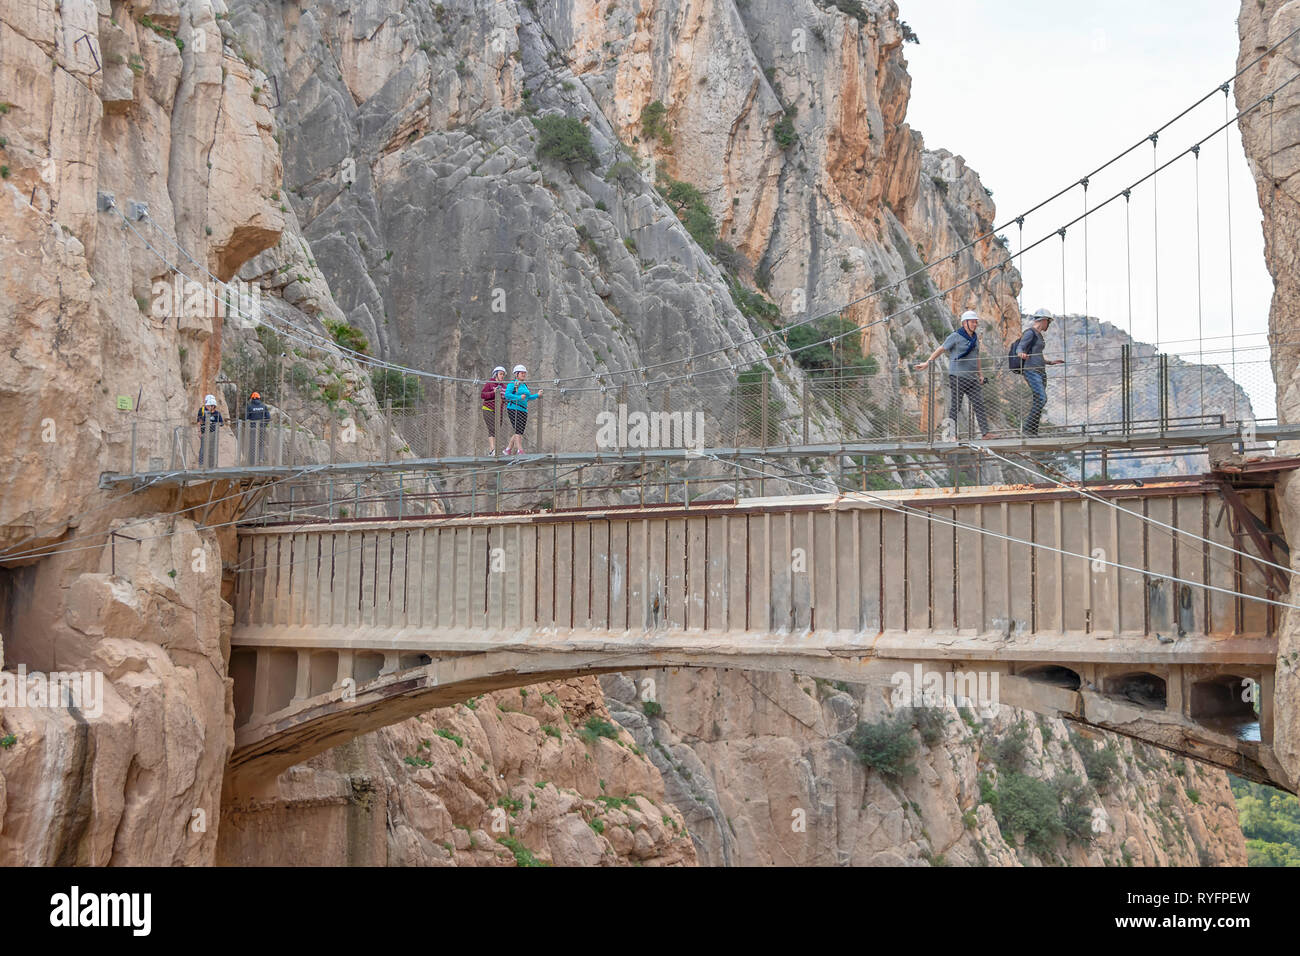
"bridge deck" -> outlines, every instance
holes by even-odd
[[[174,470],[165,469],[103,474],[99,483],[104,489],[126,484],[178,485],[191,481],[231,480],[238,481],[279,479],[299,475],[306,469],[316,476],[357,477],[405,472],[479,468],[507,464],[574,466],[614,465],[647,462],[686,462],[714,458],[730,461],[795,458],[819,459],[840,456],[945,457],[974,454],[971,442],[889,440],[764,446],[575,451],[530,454],[510,459],[481,456],[394,459],[389,461],[291,462],[263,465],[242,465]],[[1243,442],[1241,426],[1202,428],[1179,428],[1164,432],[1118,433],[1071,433],[1025,438],[1000,438],[978,441],[974,445],[1004,454],[1021,452],[1092,453],[1167,450],[1173,455],[1200,452],[1212,445]],[[1259,425],[1254,431],[1254,441],[1300,440],[1300,424]]]
[[[1265,637],[1273,632],[1273,607],[1226,592],[1268,597],[1265,576],[1252,560],[1146,523],[1147,517],[1240,550],[1212,481],[1196,478],[1144,486],[1116,485],[1094,491],[1133,513],[1121,512],[1062,489],[991,488],[957,494],[944,490],[873,493],[874,498],[814,496],[642,509],[596,508],[567,512],[242,528],[236,589],[236,644],[254,630],[335,634],[394,628],[413,633],[470,629],[495,633],[538,630],[756,632],[938,633],[1000,636],[1089,635],[1092,641],[1142,635],[1159,651],[1159,639],[1196,635]],[[1266,491],[1242,488],[1241,497],[1254,512],[1270,521]]]

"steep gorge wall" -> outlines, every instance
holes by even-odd
[[[1269,320],[1270,342],[1293,342],[1300,327],[1300,154],[1300,90],[1290,80],[1300,68],[1300,42],[1295,37],[1247,71],[1237,82],[1234,91],[1238,110],[1244,110],[1275,91],[1273,102],[1243,117],[1240,126],[1244,146],[1256,183],[1263,219],[1266,264],[1275,284]],[[1278,632],[1278,656],[1274,691],[1275,715],[1273,754],[1280,763],[1279,778],[1289,782],[1291,791],[1300,787],[1300,622],[1294,611],[1285,611]],[[1277,0],[1243,0],[1238,20],[1240,42],[1239,69],[1300,27],[1300,3]],[[1272,359],[1279,421],[1295,422],[1300,416],[1300,351],[1292,347],[1273,348]],[[1278,487],[1282,520],[1289,541],[1300,541],[1300,482],[1289,472]],[[1293,443],[1282,443],[1278,453],[1297,453]]]
[[[142,455],[155,454],[175,426],[185,435],[205,392],[217,392],[224,346],[258,336],[214,311],[155,314],[155,282],[171,283],[171,258],[195,281],[230,280],[251,258],[292,263],[308,274],[292,211],[279,199],[281,162],[264,76],[224,46],[221,4],[107,1],[9,4],[0,14],[0,260],[0,412],[6,423],[0,467],[0,659],[11,681],[19,669],[103,674],[103,707],[3,707],[0,716],[0,862],[39,864],[205,864],[214,860],[223,773],[233,741],[228,661],[231,614],[223,563],[234,547],[232,487],[195,483],[181,490],[99,491],[100,473],[126,469],[135,425]],[[270,282],[263,301],[268,314],[306,320],[335,308],[322,281],[288,299]],[[98,209],[99,194],[147,205],[151,220],[133,219],[129,228],[116,213]],[[305,400],[280,412],[319,423],[326,409]],[[356,370],[329,354],[316,356],[322,373],[356,375]],[[357,405],[378,411],[366,384],[357,390]],[[372,450],[380,437],[362,425],[359,441]],[[233,439],[225,438],[222,457],[234,455]]]

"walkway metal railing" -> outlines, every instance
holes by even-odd
[[[988,431],[1003,438],[1018,435],[1033,397],[1025,377],[990,362],[976,396],[965,395],[954,415],[948,374],[934,365],[918,371],[910,361],[888,371],[857,368],[815,369],[800,377],[782,376],[762,367],[724,381],[626,386],[600,391],[542,387],[542,397],[532,403],[523,435],[524,452],[590,452],[629,453],[652,448],[770,446],[834,441],[927,442],[979,439],[982,433],[976,398],[982,401]],[[237,419],[206,430],[196,420],[135,421],[105,437],[117,450],[118,471],[132,475],[224,469],[487,455],[489,431],[476,386],[431,382],[418,402],[367,417],[360,406],[342,402],[334,419],[309,425],[277,414],[268,423]],[[1120,436],[1173,434],[1188,428],[1234,428],[1249,437],[1255,427],[1273,419],[1255,419],[1247,393],[1272,393],[1272,368],[1267,349],[1251,350],[1252,359],[1206,353],[1207,361],[1232,359],[1236,380],[1161,354],[1136,355],[1127,344],[1114,357],[1047,368],[1047,400],[1040,435]],[[500,454],[514,428],[499,409],[492,424]]]

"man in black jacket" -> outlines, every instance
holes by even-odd
[[[248,448],[249,464],[260,465],[265,459],[265,447],[267,423],[270,419],[270,412],[268,407],[263,403],[259,392],[253,391],[245,411],[245,417],[249,431]]]
[[[1024,420],[1022,434],[1037,437],[1042,413],[1047,403],[1045,366],[1063,364],[1063,360],[1046,360],[1043,355],[1045,344],[1044,334],[1050,326],[1053,316],[1047,309],[1039,309],[1033,316],[1030,326],[1026,329],[1018,343],[1016,353],[1021,360],[1021,368],[1025,380],[1031,392],[1031,402],[1029,411]]]

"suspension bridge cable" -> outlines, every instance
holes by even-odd
[[[928,511],[868,492],[841,488],[830,477],[826,481],[839,489],[839,497],[866,500],[886,510],[960,530],[965,530],[1011,543],[1079,559],[1091,563],[1100,564],[1148,577],[1225,594],[1229,596],[1299,611],[1300,606],[1261,596],[1253,595],[1144,568],[1131,566],[1086,554],[1080,554],[1043,543],[1019,538],[989,529],[946,518]],[[823,489],[789,476],[775,475],[736,462],[734,466],[770,480],[783,481],[808,488],[817,493],[825,493]],[[706,456],[721,463],[715,456]],[[800,477],[812,477],[799,473]]]

